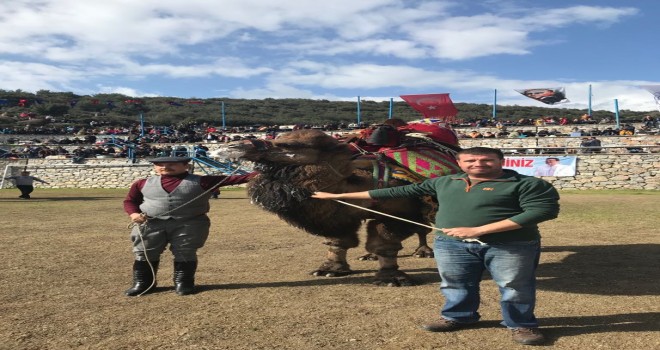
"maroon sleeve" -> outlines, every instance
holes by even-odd
[[[142,179],[134,182],[131,186],[128,193],[123,202],[123,206],[125,211],[128,215],[135,213],[140,213],[139,205],[143,203],[143,196],[141,190],[144,186],[146,179]]]
[[[258,172],[253,172],[245,175],[223,176],[202,176],[200,182],[201,187],[205,190],[209,189],[220,183],[222,184],[219,187],[242,184],[247,182],[258,174]]]

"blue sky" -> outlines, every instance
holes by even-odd
[[[592,85],[592,109],[614,111],[614,99],[618,99],[620,110],[656,111],[657,107],[652,94],[638,86],[660,84],[656,30],[660,8],[660,1],[596,0],[510,1],[318,0],[184,0],[115,0],[93,1],[71,0],[14,0],[0,2],[0,89],[68,91],[83,95],[116,92],[136,97],[161,96],[188,98],[298,98],[340,100],[388,100],[405,94],[450,93],[454,102],[493,104],[493,90],[497,89],[498,104],[547,106],[518,94],[515,89],[550,87],[564,87],[570,102],[551,108],[588,108],[588,85]]]

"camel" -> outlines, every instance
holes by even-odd
[[[254,162],[255,168],[260,174],[248,182],[248,195],[253,203],[274,214],[289,224],[314,235],[323,237],[328,248],[325,261],[311,273],[316,276],[334,277],[350,275],[352,271],[347,261],[347,250],[359,246],[358,231],[365,220],[367,235],[365,246],[366,250],[377,257],[379,268],[375,275],[374,284],[382,286],[407,286],[415,284],[406,273],[399,270],[397,255],[403,247],[401,242],[414,234],[419,235],[419,246],[413,255],[423,257],[432,257],[432,249],[427,245],[426,236],[432,229],[402,221],[334,201],[327,201],[310,198],[311,192],[322,191],[339,193],[370,190],[376,188],[373,162],[356,159],[354,150],[350,144],[341,142],[321,131],[315,130],[297,130],[280,136],[274,140],[249,140],[237,146],[242,153],[242,159]],[[431,225],[435,209],[432,201],[427,198],[403,198],[377,201],[365,200],[351,200],[347,202],[425,225]],[[398,179],[391,178],[386,181],[388,186],[400,186],[409,183]]]

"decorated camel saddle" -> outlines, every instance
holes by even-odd
[[[374,180],[379,188],[387,184],[389,179],[394,178],[411,183],[417,183],[426,179],[456,173],[460,170],[455,159],[455,154],[460,149],[456,135],[449,129],[438,124],[410,123],[398,126],[385,124],[362,130],[358,137],[346,141],[355,149],[355,166],[365,169],[373,167]]]

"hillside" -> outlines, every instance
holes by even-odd
[[[70,92],[54,92],[43,90],[34,93],[0,90],[0,127],[13,127],[27,123],[38,123],[47,115],[59,123],[70,124],[87,124],[93,120],[110,124],[132,124],[139,120],[140,113],[149,125],[167,125],[204,122],[216,125],[222,125],[222,106],[224,102],[225,125],[230,126],[308,124],[313,125],[352,123],[357,119],[357,101],[339,101],[296,99],[234,99],[230,98],[190,99],[167,97],[134,97],[117,94],[77,95]],[[497,119],[516,121],[522,118],[535,119],[542,116],[565,117],[571,120],[587,113],[587,110],[520,106],[497,106]],[[389,116],[390,102],[360,101],[361,121],[368,123],[380,122]],[[492,117],[492,105],[482,104],[456,103],[458,118],[466,121]],[[393,102],[392,116],[409,121],[422,118],[421,114],[414,110],[404,102]],[[644,115],[658,113],[621,110],[620,117],[622,122],[640,121]],[[593,111],[593,119],[614,118],[614,113],[605,111]]]

